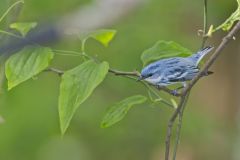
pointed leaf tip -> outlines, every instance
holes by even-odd
[[[141,59],[144,65],[144,66],[153,61],[159,60],[164,58],[177,57],[184,57],[188,56],[192,54],[192,52],[186,48],[183,47],[177,43],[172,41],[165,41],[161,40],[157,42],[156,42],[153,47],[150,48],[144,51],[141,56]]]
[[[108,72],[109,66],[107,62],[103,62],[99,64],[98,64],[91,60],[89,60],[78,66],[68,71],[67,71],[63,74],[60,86],[59,105],[59,110],[60,124],[61,132],[63,135],[66,131],[74,114],[79,106],[90,96],[93,91],[104,79]]]
[[[90,38],[92,38],[96,40],[106,47],[108,47],[109,44],[114,37],[117,31],[116,30],[106,29],[102,29],[100,30],[96,30],[98,31],[91,32],[87,34],[81,38],[84,42],[85,41]]]
[[[44,47],[28,46],[23,49],[17,53],[8,58],[8,59],[5,63],[5,71],[6,77],[8,81],[8,90],[9,90],[21,83],[27,80],[36,75],[48,67],[50,63],[53,58],[54,54],[50,48]]]
[[[107,109],[106,113],[101,123],[101,128],[105,128],[109,127],[123,119],[127,113],[132,107],[134,105],[143,103],[148,99],[144,96],[140,95],[136,95],[127,98],[117,103],[111,107]]]
[[[29,31],[37,26],[37,23],[35,22],[19,22],[15,23],[12,23],[10,26],[11,29],[14,29],[21,33],[22,36],[25,37]]]

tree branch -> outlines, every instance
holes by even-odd
[[[112,73],[117,76],[130,76],[139,77],[140,75],[141,74],[137,71],[129,72],[120,71],[113,69],[109,69],[109,73]]]
[[[234,40],[234,37],[240,29],[240,21],[238,21],[238,22],[234,27],[222,40],[222,41],[210,58],[208,60],[200,71],[193,80],[191,80],[188,86],[183,90],[182,94],[184,94],[188,92],[196,83],[201,77],[201,75],[202,75],[208,71],[208,70],[211,66],[216,60],[221,53],[222,51],[227,45],[231,40]]]
[[[176,131],[176,137],[174,146],[173,155],[173,160],[175,160],[176,159],[177,151],[180,139],[181,130],[182,126],[182,121],[184,110],[187,104],[190,93],[190,90],[189,90],[186,95],[186,99],[185,97],[184,101],[180,107],[181,108],[179,113],[178,114],[178,123]],[[203,4],[204,8],[204,12],[203,29],[202,41],[201,48],[204,48],[208,38],[207,33],[208,21],[207,2],[208,2],[207,0],[203,0],[204,6]],[[168,149],[169,150],[170,150],[170,145]],[[167,140],[170,141],[170,139]],[[170,142],[167,143],[170,144]],[[169,151],[168,152],[169,155]],[[171,136],[170,137],[171,139]]]
[[[181,112],[185,105],[185,101],[187,98],[192,88],[198,81],[202,76],[205,72],[206,73],[211,66],[216,60],[221,53],[222,51],[233,38],[236,33],[240,30],[240,20],[234,27],[222,40],[222,41],[210,58],[208,60],[200,71],[193,80],[190,81],[186,88],[184,88],[182,92],[180,97],[180,101],[177,108],[173,114],[172,115],[168,123],[168,127],[167,132],[165,143],[166,147],[165,154],[165,160],[169,160],[170,145],[170,141],[172,134],[172,128],[174,123],[176,119],[179,114],[181,115]]]
[[[112,73],[117,76],[128,76],[139,77],[140,75],[141,74],[137,71],[129,72],[120,71],[113,69],[109,69],[109,72]],[[181,97],[181,93],[175,92],[175,91],[163,86],[158,86],[148,83],[149,85],[153,86],[159,90],[161,90],[173,96],[179,97],[180,95]]]
[[[180,97],[180,101],[177,108],[170,119],[168,123],[167,134],[166,133],[165,145],[166,149],[165,150],[165,160],[169,160],[170,146],[170,140],[172,135],[172,131],[173,125],[180,111],[180,110],[184,105],[185,101],[187,97],[185,95]]]
[[[180,112],[179,111],[178,119],[178,123],[176,133],[176,138],[174,147],[173,156],[173,160],[177,159],[176,158],[176,157],[178,146],[180,139],[182,124],[182,120],[184,112],[185,109],[187,104],[190,93],[189,91],[188,94],[187,94],[183,104],[183,106]]]
[[[134,76],[135,77],[138,78],[140,75],[141,74],[137,71],[129,72],[120,71],[115,69],[109,69],[109,71],[108,72],[113,74],[117,76],[122,76],[135,80]],[[53,68],[49,68],[43,71],[48,72],[52,72],[58,74],[60,76],[62,76],[64,73],[65,72],[59,69]],[[153,93],[159,98],[159,96],[155,91],[154,93],[153,88],[151,88],[150,84],[146,83],[142,81],[141,81],[144,86],[145,86]],[[161,102],[166,105],[172,108],[174,108],[174,106],[170,103],[166,101],[163,99],[162,98]],[[171,92],[171,90],[170,90],[166,88],[165,87],[166,92]],[[154,87],[158,89],[160,89],[156,86],[152,85]]]

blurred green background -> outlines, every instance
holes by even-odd
[[[57,108],[60,78],[52,73],[42,73],[37,77],[22,84],[8,92],[4,83],[4,92],[0,96],[0,114],[6,121],[0,125],[0,160],[158,160],[163,159],[164,151],[164,141],[168,119],[173,111],[164,105],[143,105],[134,107],[122,121],[112,127],[105,129],[99,127],[102,118],[107,107],[120,100],[130,95],[139,94],[146,94],[146,90],[142,85],[125,78],[108,75],[106,80],[102,83],[85,103],[81,105],[75,115],[65,136],[60,135],[58,112]],[[240,120],[239,111],[240,50],[238,38],[225,49],[223,54],[212,68],[215,74],[201,80],[194,88],[184,116],[181,140],[178,155],[178,160],[213,160],[240,159]],[[173,40],[195,52],[200,46],[202,40],[197,34],[198,29],[202,29],[203,19],[203,1],[179,0],[166,1],[162,0],[149,0],[135,10],[107,28],[112,28],[118,31],[117,35],[107,49],[91,39],[87,45],[87,53],[94,55],[98,55],[100,59],[109,61],[110,65],[116,69],[131,71],[135,69],[141,70],[142,65],[139,57],[143,51],[151,46],[158,40]],[[25,0],[25,4],[18,21],[40,21],[44,19],[58,18],[82,6],[93,2],[88,0]],[[217,26],[236,9],[236,0],[210,0],[209,5],[209,22]],[[57,55],[51,65],[57,68],[67,70],[81,63],[81,58],[67,57]],[[52,48],[68,50],[80,50],[80,42],[63,40]],[[220,42],[224,32],[218,32],[209,40],[208,44],[215,46]],[[6,0],[0,0],[0,15],[4,12],[12,1]]]

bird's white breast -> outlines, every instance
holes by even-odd
[[[162,76],[160,75],[157,77],[153,77],[155,78],[150,77],[145,79],[145,81],[146,81],[152,84],[156,85],[160,83],[162,78]]]

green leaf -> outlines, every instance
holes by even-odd
[[[76,110],[91,94],[96,87],[103,81],[105,77],[108,72],[109,66],[107,62],[103,62],[100,64],[96,64],[93,60],[89,60],[80,65],[75,68],[68,71],[63,74],[62,79],[60,86],[59,107],[60,125],[62,134],[64,134],[69,125],[70,122]]]
[[[17,53],[13,55],[6,61],[5,66],[5,72],[8,82],[8,88],[9,90],[21,83],[36,75],[48,67],[50,62],[53,58],[54,54],[50,48],[44,47],[28,46],[23,49]]]
[[[101,123],[101,127],[104,128],[106,128],[118,122],[124,118],[127,113],[131,108],[134,105],[143,103],[148,99],[144,96],[140,95],[134,95],[136,96],[129,97],[117,103],[113,106],[108,109],[105,116],[104,117]]]
[[[176,43],[172,41],[161,41],[163,40],[156,42],[154,46],[144,51],[142,55],[141,54],[141,59],[143,62],[144,66],[149,63],[153,61],[159,60],[164,58],[177,57],[185,57],[191,55],[192,52],[189,50]]]
[[[240,20],[240,0],[237,0],[238,6],[237,10],[231,14],[232,15],[228,18],[220,25],[213,30],[213,32],[218,31],[216,30],[222,29],[224,31],[229,31],[232,27],[235,22]]]
[[[112,40],[116,33],[116,30],[104,29],[100,30],[99,30],[89,33],[82,38],[84,42],[85,41],[89,38],[92,38],[96,40],[102,44],[106,47],[108,46],[110,41]]]
[[[14,29],[20,32],[23,37],[25,37],[29,31],[37,26],[37,23],[35,22],[17,22],[19,23],[14,23],[9,26],[11,27],[9,28]]]

